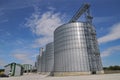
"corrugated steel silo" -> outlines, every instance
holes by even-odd
[[[36,68],[38,73],[43,72],[45,72],[45,67],[44,69],[45,65],[45,52],[43,48],[40,48],[40,51],[38,57],[37,55]]]
[[[49,42],[46,46],[46,72],[52,72],[54,67],[54,45],[52,41],[50,44]]]
[[[41,72],[41,56],[39,54],[37,57],[37,72]]]
[[[95,30],[92,25],[86,22],[75,22],[71,23],[65,24],[57,28],[54,32],[54,75],[76,75],[85,74],[98,73],[102,73],[102,66],[100,57],[100,53],[98,47],[97,41],[96,38],[96,34]]]
[[[41,61],[41,72],[46,72],[45,67],[46,67],[45,64],[46,60],[45,62],[46,52],[44,51],[42,52]]]

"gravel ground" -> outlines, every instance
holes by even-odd
[[[0,78],[0,80],[120,80],[120,74],[109,74],[95,75],[87,75],[75,76],[71,76],[57,77],[52,77],[44,75],[36,74],[29,74],[27,75],[26,75],[15,77],[4,78]]]

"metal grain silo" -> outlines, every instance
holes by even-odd
[[[41,61],[41,72],[44,72],[42,73],[46,72],[45,67],[47,66],[45,64],[46,60],[45,62],[46,52],[44,51],[42,52]]]
[[[43,56],[44,54],[44,50],[45,49],[41,48],[39,50],[39,55],[37,55],[36,68],[38,73],[45,71],[43,69],[44,65],[43,67],[44,64],[42,63],[44,63],[43,58],[44,60]],[[45,56],[44,55],[44,57],[45,57]]]
[[[46,72],[52,72],[53,71],[54,61],[54,45],[52,41],[50,44],[49,42],[46,46]]]
[[[41,72],[41,56],[39,55],[37,55],[36,68],[38,73]]]
[[[92,25],[86,22],[71,22],[73,23],[68,23],[61,26],[57,28],[54,32],[54,75],[75,75],[86,74],[97,73],[101,73],[102,71],[102,66],[100,58],[100,53],[99,51],[97,42],[96,37],[96,33]]]

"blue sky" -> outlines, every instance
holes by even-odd
[[[97,32],[97,36],[99,44],[101,54],[102,58],[103,66],[116,65],[120,65],[120,37],[120,9],[119,10],[120,4],[119,6],[120,2],[119,0],[0,0],[0,68],[3,68],[3,66],[11,62],[24,63],[29,63],[34,64],[36,57],[39,53],[39,47],[44,47],[47,43],[52,41],[53,39],[53,32],[55,28],[56,28],[60,25],[68,22],[74,14],[82,4],[82,3],[87,2],[91,4],[91,11],[93,18],[94,16],[93,23],[95,26]]]

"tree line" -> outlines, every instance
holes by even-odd
[[[104,70],[120,70],[120,66],[116,65],[115,66],[103,67]]]

